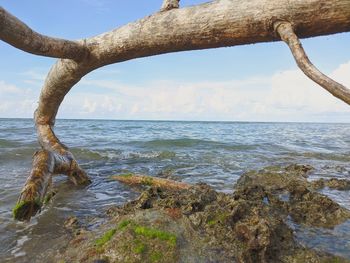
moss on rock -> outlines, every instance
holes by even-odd
[[[111,229],[104,233],[105,234],[100,237],[100,238],[95,241],[95,245],[100,247],[104,245],[109,241],[110,241],[115,234],[117,230],[118,229],[112,228],[114,229]]]

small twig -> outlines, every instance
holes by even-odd
[[[345,87],[327,76],[321,72],[311,63],[306,54],[297,36],[294,32],[292,25],[288,22],[283,22],[279,21],[274,24],[274,29],[278,34],[281,38],[289,47],[299,68],[303,71],[305,75],[325,89],[329,92],[334,96],[340,99],[346,103],[350,105],[350,90]]]

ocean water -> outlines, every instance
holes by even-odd
[[[211,185],[217,190],[229,193],[233,191],[233,185],[242,173],[254,169],[259,169],[269,165],[310,164],[316,168],[311,179],[322,178],[350,178],[350,124],[277,123],[207,122],[126,121],[92,120],[57,120],[55,131],[62,142],[69,146],[81,165],[88,173],[93,183],[85,188],[73,186],[64,176],[57,176],[54,183],[58,193],[51,204],[29,223],[20,223],[12,219],[11,210],[30,171],[32,154],[39,148],[33,123],[31,119],[0,119],[0,262],[46,262],[40,252],[60,249],[65,244],[63,222],[68,216],[75,215],[82,221],[95,217],[88,227],[93,228],[102,222],[104,212],[110,205],[123,203],[136,197],[136,193],[129,188],[117,182],[109,180],[109,176],[120,173],[133,172],[156,176],[165,176],[191,183],[204,182]],[[350,258],[350,222],[348,221],[334,229],[310,228],[294,225],[294,230],[297,237],[304,245]],[[350,210],[350,192],[325,189],[323,193]]]

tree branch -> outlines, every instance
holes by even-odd
[[[350,105],[350,90],[327,76],[318,70],[311,62],[308,58],[297,36],[294,32],[292,25],[288,22],[276,22],[274,25],[275,30],[281,38],[289,47],[299,68],[303,71],[305,75],[325,89],[329,92],[334,96],[340,99],[346,103]]]
[[[172,180],[154,177],[141,175],[127,174],[124,175],[120,175],[112,176],[111,178],[125,184],[133,186],[151,186],[169,190],[181,190],[188,189],[192,186],[189,184]]]
[[[28,26],[12,15],[0,6],[0,39],[15,47],[24,51],[38,55],[59,58],[65,58],[77,60],[82,60],[87,56],[88,50],[82,43],[45,36],[38,33],[29,28]]]

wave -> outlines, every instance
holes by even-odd
[[[192,147],[201,144],[207,141],[196,139],[184,138],[182,139],[163,139],[165,140],[159,139],[153,140],[145,142],[143,142],[144,146],[149,147]]]
[[[21,145],[21,143],[16,141],[7,140],[3,139],[0,139],[0,148],[8,148],[19,147],[17,146]]]
[[[144,129],[144,127],[142,126],[124,126],[119,128],[121,129],[119,130],[127,130],[140,129]]]
[[[140,144],[145,147],[164,148],[170,148],[175,147],[179,148],[202,147],[210,149],[216,148],[217,149],[221,149],[231,151],[235,151],[254,150],[260,146],[257,144],[237,144],[221,142],[208,140],[195,139],[185,138],[179,139],[166,139],[162,140],[160,139],[152,140],[145,142],[134,142]]]
[[[350,162],[350,155],[346,153],[339,154],[327,153],[308,152],[302,154],[304,157],[321,160],[339,161],[342,162]]]
[[[145,159],[170,159],[175,157],[177,153],[170,151],[148,151],[144,152],[138,151],[125,151],[112,149],[104,150],[94,150],[79,148],[73,148],[72,151],[75,156],[79,159],[90,160],[112,160]]]
[[[0,163],[3,162],[11,161],[26,160],[30,160],[35,152],[36,151],[40,148],[34,147],[19,147],[17,148],[12,148],[8,150],[0,151]]]

